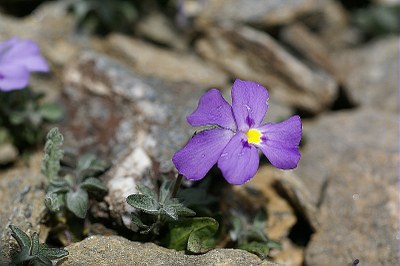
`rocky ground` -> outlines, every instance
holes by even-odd
[[[220,88],[229,99],[230,86],[235,78],[257,81],[270,90],[268,121],[278,122],[296,113],[302,117],[304,134],[301,149],[302,156],[298,168],[289,172],[279,171],[264,163],[254,178],[244,186],[230,188],[229,200],[244,197],[252,204],[266,207],[268,213],[267,234],[282,243],[282,250],[276,250],[271,254],[273,262],[279,265],[347,265],[356,259],[363,265],[398,265],[398,135],[397,96],[399,71],[398,62],[399,36],[386,36],[363,39],[361,32],[351,24],[350,13],[336,0],[271,1],[247,0],[217,1],[197,1],[198,6],[191,15],[190,28],[182,33],[160,12],[151,13],[139,23],[134,37],[115,33],[102,37],[83,36],[76,33],[74,20],[61,1],[44,3],[29,16],[18,18],[0,13],[0,41],[15,36],[32,39],[38,42],[53,71],[47,75],[36,75],[31,81],[32,87],[45,91],[47,98],[57,100],[67,113],[59,126],[68,146],[79,152],[92,151],[112,160],[112,167],[103,178],[107,183],[109,191],[103,202],[94,209],[92,215],[113,220],[119,226],[130,228],[130,207],[125,202],[125,198],[136,191],[136,184],[141,183],[154,186],[157,175],[174,173],[171,158],[193,132],[184,119],[196,107],[199,97],[210,87]],[[48,230],[41,222],[45,212],[43,178],[40,173],[40,149],[27,163],[17,160],[15,150],[9,147],[0,147],[1,162],[15,161],[13,165],[0,171],[0,265],[9,263],[10,251],[15,245],[7,225],[14,224],[29,232],[40,231],[42,239],[46,238]],[[146,262],[150,265],[269,265],[254,255],[240,250],[218,249],[201,256],[190,256],[153,245],[132,242],[119,236],[93,236],[67,247],[71,255],[59,265],[92,265],[100,260],[105,265],[126,265]],[[377,5],[390,5],[392,1],[375,1]],[[259,191],[256,197],[248,191]],[[90,251],[90,256],[84,255],[83,250]],[[122,245],[125,253],[118,253]]]

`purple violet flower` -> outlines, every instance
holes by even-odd
[[[268,109],[268,91],[258,83],[249,81],[244,81],[237,79],[234,83],[232,89],[232,108],[217,89],[211,89],[201,97],[197,109],[187,117],[188,123],[194,126],[214,125],[214,128],[202,131],[191,138],[184,148],[175,153],[172,160],[180,174],[191,180],[201,180],[216,162],[224,177],[228,183],[238,185],[243,184],[249,180],[255,175],[259,165],[258,147],[274,166],[281,169],[291,169],[296,168],[300,158],[298,146],[302,135],[302,126],[300,117],[296,115],[278,124],[268,123],[260,125]]]
[[[30,40],[24,40],[14,37],[0,44],[0,91],[7,91],[21,89],[28,85],[30,72],[48,72],[49,68],[47,63],[44,58],[40,54],[39,46],[34,42]]]

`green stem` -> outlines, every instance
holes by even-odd
[[[172,198],[175,198],[179,189],[183,179],[183,175],[179,173],[175,182],[172,194]]]

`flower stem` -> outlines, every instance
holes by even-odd
[[[183,175],[179,173],[175,182],[172,194],[172,198],[175,198],[180,187],[183,177]]]

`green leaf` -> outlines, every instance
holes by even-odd
[[[178,216],[195,216],[196,214],[197,213],[188,208],[178,201],[178,199],[174,198],[167,201],[166,206],[170,207],[168,208],[173,208]]]
[[[57,178],[52,180],[51,179],[49,186],[47,190],[47,192],[62,193],[68,192],[69,188],[70,190],[70,185],[67,181],[66,179]]]
[[[61,195],[56,193],[50,192],[45,195],[45,204],[48,209],[53,212],[58,212],[65,204],[64,199],[63,201],[64,196],[62,193]]]
[[[146,195],[154,199],[155,200],[159,199],[158,198],[158,196],[156,192],[148,187],[148,186],[142,184],[138,184],[137,187],[138,192],[139,192],[144,195]]]
[[[265,225],[267,220],[267,217],[266,212],[264,208],[260,208],[262,209],[259,209],[255,216],[253,223],[253,226],[258,229],[263,230],[264,230]]]
[[[32,243],[30,253],[32,256],[36,256],[39,252],[39,236],[37,232],[34,232],[32,236]]]
[[[159,193],[159,201],[160,203],[164,203],[169,199],[170,199],[172,191],[171,191],[173,186],[173,182],[166,180],[164,180],[161,185]]]
[[[88,194],[85,190],[81,189],[79,189],[75,191],[69,191],[66,195],[66,205],[68,209],[78,217],[83,219],[86,215],[87,211],[89,207],[89,201]]]
[[[50,248],[45,244],[40,244],[39,248],[40,250],[40,254],[50,259],[58,259],[63,257],[69,255],[69,253],[66,249],[62,248]]]
[[[85,154],[79,158],[77,168],[80,173],[79,176],[80,178],[84,179],[88,177],[96,177],[103,173],[110,168],[111,165],[109,161],[101,160],[97,159],[96,155],[92,154]]]
[[[96,159],[96,155],[91,153],[87,153],[79,157],[79,159],[77,167],[78,170],[83,170],[89,168]]]
[[[18,244],[21,248],[26,247],[30,248],[31,246],[31,240],[29,236],[27,234],[17,227],[11,224],[9,227],[10,228],[12,232],[12,236],[18,243]]]
[[[40,106],[39,107],[39,113],[42,117],[44,119],[51,122],[56,122],[61,120],[63,116],[63,111],[61,107],[61,106],[55,103],[45,103]]]
[[[129,196],[128,196],[127,200],[126,200],[128,204],[147,213],[154,214],[160,213],[159,212],[159,204],[155,200],[150,197],[146,195],[140,194],[133,194]]]
[[[146,228],[151,227],[143,223],[139,217],[139,216],[134,213],[131,213],[131,216],[132,222],[140,228]]]
[[[39,255],[35,257],[32,261],[33,261],[33,265],[36,266],[51,266],[53,265],[50,259],[40,254]]]
[[[24,123],[26,118],[26,113],[22,112],[11,112],[9,116],[10,123],[13,125],[20,125]]]
[[[257,255],[261,257],[261,258],[265,258],[267,257],[270,250],[270,248],[267,243],[257,242],[253,241],[255,242],[246,243],[239,246],[238,248],[249,252]]]
[[[30,247],[25,246],[21,248],[21,251],[16,254],[12,257],[12,263],[15,265],[19,265],[23,263],[24,262],[29,261],[35,257],[33,256],[31,256],[30,253]]]
[[[269,239],[267,243],[268,247],[271,249],[282,249],[282,247],[281,243],[278,242],[273,240]]]
[[[106,192],[107,190],[107,188],[102,181],[97,178],[91,177],[86,179],[81,183],[80,187],[83,189],[84,189],[89,192],[96,192],[101,191]]]
[[[163,213],[174,220],[178,220],[178,214],[176,210],[173,206],[164,206],[161,208],[161,212]]]
[[[60,169],[60,161],[62,158],[64,153],[61,147],[63,143],[63,135],[59,132],[58,128],[54,128],[49,131],[47,135],[47,139],[44,150],[44,156],[42,161],[42,165],[41,169],[43,174],[50,180],[54,180],[58,177],[58,173]]]
[[[132,222],[137,226],[142,229],[145,229],[140,231],[141,234],[147,234],[151,231],[153,227],[148,225],[144,224],[139,217],[135,213],[131,213]]]
[[[171,225],[164,242],[168,248],[179,250],[187,249],[189,251],[196,253],[202,253],[207,251],[214,246],[215,242],[214,236],[218,230],[218,222],[212,218],[208,217],[196,217],[194,218],[189,218],[176,222]]]

